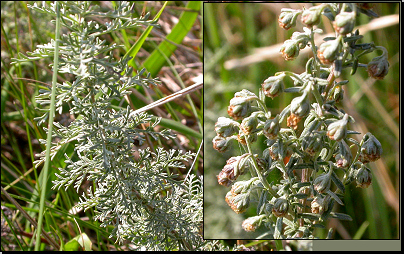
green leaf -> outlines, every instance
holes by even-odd
[[[63,249],[65,251],[78,251],[80,246],[80,245],[77,241],[76,239],[73,239],[71,240],[65,244],[65,245]]]
[[[92,243],[90,239],[85,232],[75,237],[76,238],[78,242],[85,251],[91,251],[92,249]]]
[[[276,221],[276,225],[274,234],[274,238],[277,239],[281,239],[282,237],[282,231],[283,217],[278,217]]]
[[[92,249],[92,243],[86,233],[81,233],[81,234],[75,237],[67,243],[65,245],[63,250],[68,251],[78,251],[80,247],[86,251],[91,251]]]
[[[341,213],[332,212],[330,213],[331,217],[336,218],[340,220],[345,220],[352,221],[352,219],[349,215]]]
[[[340,189],[342,193],[345,193],[345,189],[344,185],[338,177],[335,172],[332,172],[331,178],[333,182],[334,182],[338,189]]]
[[[328,189],[327,194],[328,194],[336,201],[341,205],[344,205],[341,199],[333,192],[329,190]]]
[[[314,220],[318,221],[320,219],[320,215],[319,214],[311,213],[301,213],[297,215],[301,218],[308,218],[306,219]]]

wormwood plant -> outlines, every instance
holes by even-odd
[[[387,75],[389,66],[387,49],[372,43],[358,43],[362,37],[354,27],[357,16],[361,13],[371,16],[376,16],[369,4],[338,3],[324,3],[304,10],[282,9],[278,21],[280,26],[286,30],[294,27],[299,16],[304,26],[303,32],[294,32],[291,38],[285,41],[279,51],[286,60],[292,60],[298,57],[300,51],[309,45],[314,55],[307,62],[305,72],[298,74],[288,71],[278,72],[264,80],[259,91],[259,95],[245,89],[236,93],[230,101],[227,112],[230,117],[219,117],[215,125],[216,135],[213,140],[213,148],[220,152],[225,152],[237,141],[242,152],[240,156],[231,157],[217,176],[218,184],[232,188],[225,196],[226,203],[237,213],[242,213],[251,206],[255,206],[257,215],[246,219],[241,225],[245,231],[254,231],[262,224],[269,230],[263,236],[276,239],[293,238],[315,238],[314,233],[315,228],[323,228],[326,221],[330,218],[336,218],[342,220],[352,220],[349,215],[331,211],[336,202],[342,205],[346,185],[355,183],[357,187],[366,188],[372,183],[372,173],[366,164],[380,159],[382,151],[381,144],[373,134],[367,132],[359,142],[349,136],[360,133],[348,129],[348,124],[354,124],[354,119],[338,105],[344,98],[344,87],[349,80],[337,81],[343,70],[348,69],[353,76],[358,68],[365,68],[371,78],[382,79]],[[283,93],[293,93],[298,95],[279,114],[274,115],[266,108],[265,97],[275,98]],[[321,34],[322,30],[315,27],[321,20],[323,14],[329,19],[335,31],[335,37],[326,37],[320,45],[315,45],[314,34]],[[268,148],[262,151],[253,151],[252,144],[262,136]],[[367,64],[360,63],[360,57],[374,51],[382,53]],[[294,86],[285,88],[284,81],[287,77],[294,81]],[[250,173],[250,180],[237,181],[238,176]],[[285,120],[287,128],[280,127]],[[331,237],[332,229],[330,229],[327,238]]]
[[[39,6],[35,4],[29,8],[57,17],[61,13],[61,23],[65,32],[60,36],[58,51],[54,40],[47,44],[38,46],[36,50],[26,56],[20,54],[18,59],[13,59],[15,63],[38,60],[59,55],[59,64],[53,64],[53,71],[70,75],[74,80],[57,83],[55,87],[55,109],[46,107],[51,104],[51,88],[44,87],[36,98],[43,116],[36,118],[39,126],[44,124],[55,110],[60,114],[67,108],[74,119],[70,124],[64,125],[58,122],[53,122],[52,140],[50,151],[51,160],[65,145],[74,144],[74,155],[69,157],[65,154],[66,167],[58,169],[57,180],[53,181],[53,189],[67,188],[73,185],[77,192],[84,181],[92,181],[92,185],[83,195],[76,207],[85,209],[95,208],[95,219],[102,222],[101,227],[114,226],[110,236],[121,242],[128,240],[133,243],[134,249],[161,250],[188,250],[206,248],[217,248],[217,243],[204,241],[199,231],[202,220],[202,179],[190,173],[185,180],[179,180],[177,176],[169,173],[168,168],[185,168],[183,161],[191,160],[196,154],[173,149],[168,150],[158,147],[155,151],[149,148],[137,149],[133,141],[143,144],[147,136],[156,139],[171,139],[176,137],[167,130],[154,130],[161,120],[146,113],[135,113],[130,107],[122,108],[114,106],[116,101],[122,101],[124,97],[130,94],[129,87],[154,85],[159,81],[149,76],[144,77],[145,69],[133,74],[133,68],[128,65],[129,56],[115,61],[112,51],[121,47],[115,44],[109,45],[100,36],[110,33],[139,26],[157,26],[156,20],[148,20],[149,14],[139,18],[131,18],[133,6],[126,2],[119,2],[114,10],[103,13],[98,6],[86,1],[78,2],[63,2]],[[47,160],[43,151],[35,163],[37,168]],[[97,22],[99,18],[111,20],[103,24]],[[40,140],[41,144],[46,144],[46,140]],[[47,133],[50,128],[43,127]]]

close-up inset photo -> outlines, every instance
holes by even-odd
[[[204,3],[204,235],[204,239],[399,239],[399,85],[400,75],[399,66],[400,54],[399,3]]]

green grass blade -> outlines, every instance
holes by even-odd
[[[355,234],[353,238],[353,239],[358,240],[360,240],[368,227],[370,223],[368,222],[370,221],[364,221],[360,227]]]
[[[174,27],[169,35],[167,35],[166,40],[161,43],[158,48],[154,50],[144,63],[144,67],[148,70],[152,77],[155,77],[166,61],[162,54],[168,57],[170,57],[177,47],[176,44],[180,44],[185,36],[186,36],[191,29],[199,13],[202,3],[201,1],[189,1],[186,7],[187,8],[194,11],[184,11],[181,15],[178,22]]]
[[[202,134],[188,127],[180,122],[174,120],[162,118],[159,124],[160,125],[166,128],[168,128],[172,130],[174,130],[184,135],[189,135],[193,137],[198,139],[202,139]]]
[[[42,180],[40,204],[40,211],[38,215],[38,226],[37,230],[35,250],[38,251],[41,245],[40,241],[41,239],[41,234],[44,212],[46,193],[45,194],[48,173],[51,159],[50,156],[50,152],[52,137],[53,122],[54,118],[55,107],[56,87],[57,79],[58,65],[59,61],[58,56],[60,32],[60,15],[61,15],[58,2],[56,2],[56,9],[57,15],[56,19],[55,40],[54,66],[52,81],[52,89],[50,110],[47,140],[46,151],[46,156],[45,163],[42,174],[43,172]]]
[[[154,26],[149,26],[142,34],[136,42],[128,51],[125,55],[124,58],[128,56],[132,56],[133,58],[128,62],[129,66],[131,66],[135,69],[137,69],[137,67],[134,61],[135,57],[139,51],[146,39],[150,33],[153,27]],[[159,18],[164,9],[168,2],[166,1],[162,7],[153,20],[153,21],[157,21]]]

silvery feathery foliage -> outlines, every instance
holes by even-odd
[[[380,159],[382,152],[381,144],[372,133],[366,133],[360,142],[352,138],[349,134],[361,134],[348,128],[348,124],[353,124],[355,120],[338,105],[344,98],[343,86],[347,84],[348,80],[337,82],[336,78],[342,76],[342,69],[350,69],[353,76],[359,67],[365,67],[370,77],[381,80],[387,75],[389,67],[387,49],[372,43],[357,43],[363,36],[359,35],[359,30],[354,30],[356,18],[360,12],[372,16],[376,15],[367,5],[350,3],[324,3],[304,10],[282,9],[278,21],[279,25],[286,30],[295,26],[297,18],[300,14],[304,32],[293,32],[291,39],[285,41],[279,51],[287,61],[297,58],[301,50],[308,46],[312,49],[313,55],[307,62],[305,72],[298,74],[288,71],[279,72],[263,81],[258,96],[252,92],[245,89],[234,94],[227,111],[230,118],[219,117],[215,125],[216,136],[213,140],[213,148],[220,152],[226,152],[237,140],[242,154],[228,159],[226,164],[217,176],[219,184],[231,188],[224,198],[232,210],[237,213],[243,213],[251,206],[256,206],[257,215],[248,218],[240,225],[246,231],[255,231],[261,224],[269,230],[258,238],[287,239],[291,238],[312,239],[316,228],[325,228],[325,223],[330,217],[342,220],[352,220],[349,215],[331,211],[336,203],[342,205],[346,184],[355,183],[357,187],[366,188],[372,183],[372,174],[366,164]],[[264,102],[266,97],[275,98],[283,93],[294,93],[298,95],[279,114],[273,115]],[[315,46],[314,35],[323,31],[313,26],[319,24],[323,15],[330,19],[337,37],[326,37],[321,45]],[[360,57],[377,50],[383,53],[367,64],[359,63]],[[258,136],[264,137],[267,148],[262,151],[254,151],[251,144],[258,141]],[[284,88],[286,76],[294,81],[294,87]],[[237,180],[238,176],[250,173],[250,180]],[[286,122],[287,128],[281,128],[282,122]],[[330,229],[327,238],[331,237],[332,229]]]
[[[112,109],[112,100],[120,100],[129,93],[128,89],[135,86],[153,84],[159,81],[150,77],[142,78],[145,69],[133,76],[132,69],[128,65],[129,58],[114,60],[112,50],[121,47],[115,44],[109,45],[98,36],[108,33],[141,25],[156,25],[156,21],[148,21],[148,14],[139,19],[132,19],[131,7],[128,2],[120,2],[115,10],[104,13],[90,2],[61,2],[62,21],[63,27],[71,32],[62,34],[60,42],[60,63],[57,67],[60,73],[66,73],[75,75],[75,81],[66,81],[56,86],[56,111],[61,114],[64,106],[69,105],[71,115],[75,115],[75,120],[67,126],[54,122],[53,140],[60,140],[52,144],[51,159],[65,145],[73,142],[75,149],[75,160],[65,154],[67,167],[59,169],[53,188],[74,186],[77,192],[84,180],[94,181],[93,187],[84,193],[77,206],[86,209],[94,207],[96,211],[95,219],[102,221],[101,226],[114,225],[110,237],[116,237],[117,241],[130,240],[137,249],[158,250],[183,250],[223,248],[220,244],[204,241],[199,231],[202,221],[202,179],[191,174],[185,181],[179,181],[176,176],[167,174],[167,167],[185,168],[183,162],[192,159],[195,153],[158,148],[155,152],[149,148],[136,150],[133,143],[136,138],[142,145],[146,134],[155,139],[176,137],[166,130],[155,132],[154,127],[159,123],[159,119],[145,113],[133,114],[130,108],[122,109]],[[27,57],[21,54],[19,59],[14,62],[31,61],[54,56],[55,44],[53,39],[49,44],[41,45]],[[41,89],[36,101],[42,106],[50,105],[50,90]],[[35,3],[31,9],[56,16],[56,9],[54,4],[38,7]],[[37,119],[40,126],[49,118],[49,109],[42,108],[43,115]],[[96,16],[109,18],[111,21],[102,25],[90,19]],[[46,160],[44,151],[35,163],[36,168]],[[148,128],[138,128],[143,124],[147,124]]]

